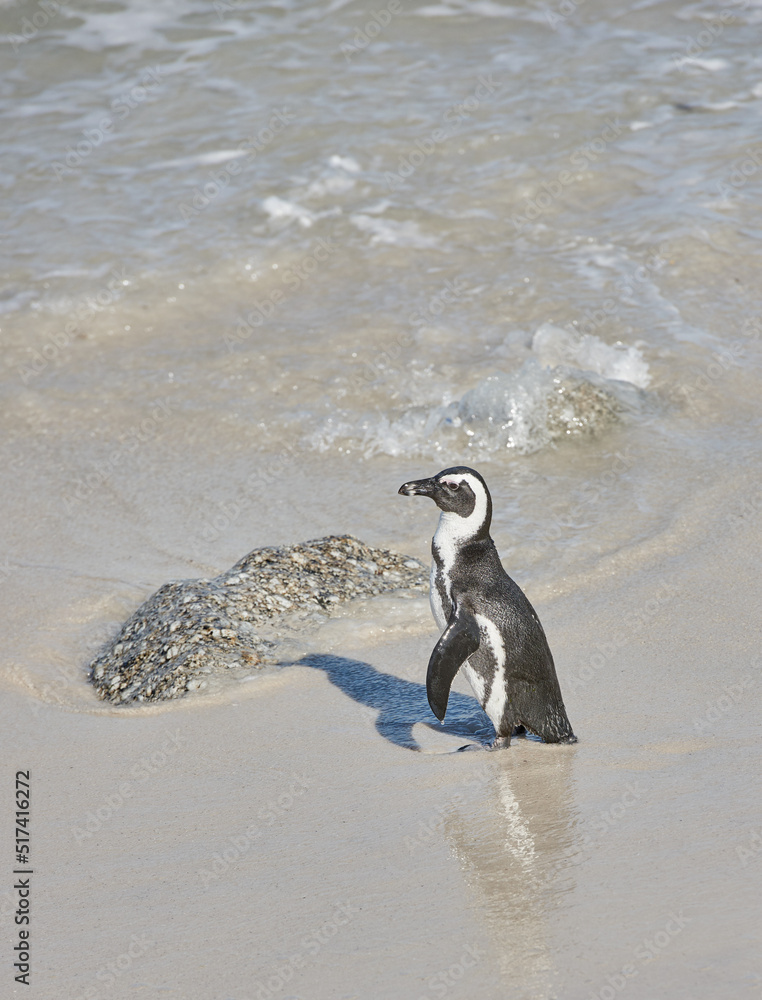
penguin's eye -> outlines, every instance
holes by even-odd
[[[446,482],[445,485],[447,485],[449,489],[455,491],[459,489],[460,483],[458,482]]]

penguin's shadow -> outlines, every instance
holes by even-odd
[[[346,695],[368,710],[369,719],[376,712],[375,726],[379,734],[393,744],[411,750],[421,750],[412,733],[413,726],[419,723],[427,725],[432,731],[460,737],[488,746],[495,737],[494,727],[475,698],[451,691],[444,725],[437,722],[429,706],[425,685],[384,673],[365,662],[329,654],[311,654],[300,659],[296,665],[304,666],[323,671],[331,682]]]

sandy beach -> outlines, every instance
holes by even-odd
[[[10,769],[31,769],[35,994],[41,996],[315,997],[484,996],[603,998],[611,995],[688,997],[754,995],[759,845],[758,802],[760,660],[750,628],[759,600],[755,548],[759,524],[716,484],[681,520],[648,542],[602,561],[596,573],[564,577],[558,592],[534,597],[557,655],[567,706],[581,741],[572,748],[521,741],[498,753],[450,754],[483,724],[480,708],[459,678],[444,733],[426,709],[423,669],[435,635],[424,599],[378,599],[328,624],[312,658],[218,693],[140,709],[103,707],[80,675],[52,698],[10,687],[2,700]],[[66,605],[97,605],[100,581],[89,581],[35,611],[44,621],[59,616],[74,633],[80,626]],[[1,916],[10,935],[13,905],[5,892]],[[757,511],[754,474],[744,484]],[[424,753],[408,748],[410,735]]]

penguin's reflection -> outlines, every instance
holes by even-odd
[[[549,1000],[563,993],[563,970],[556,968],[552,943],[553,913],[574,887],[573,866],[580,847],[576,842],[577,811],[574,802],[573,770],[574,750],[570,746],[550,745],[519,738],[508,749],[465,756],[473,761],[473,773],[466,786],[470,789],[462,804],[443,815],[443,832],[470,888],[474,907],[482,917],[495,959],[510,995],[526,1000]],[[381,672],[365,662],[329,655],[311,655],[298,662],[325,672],[330,681],[374,717],[378,732],[393,744],[413,750],[420,749],[411,732],[414,725],[431,718],[424,685]],[[475,698],[452,692],[445,725],[431,725],[432,730],[457,735],[487,747],[495,735],[493,728]]]
[[[555,966],[552,937],[553,915],[564,898],[574,887],[573,860],[577,852],[574,830],[576,811],[574,804],[572,772],[573,754],[570,748],[514,741],[512,748],[489,755],[490,773],[479,792],[460,808],[444,817],[444,834],[463,871],[476,908],[482,915],[500,973],[514,988],[520,983],[522,1000],[549,1000],[563,991],[563,971]]]

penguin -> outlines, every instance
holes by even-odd
[[[522,590],[505,572],[490,533],[492,506],[491,496],[483,477],[470,467],[458,466],[443,470],[433,477],[404,483],[397,492],[402,495],[431,497],[442,512],[432,542],[430,597],[432,612],[442,634],[433,651],[428,666],[426,684],[429,704],[437,720],[444,721],[451,685],[457,672],[462,669],[483,709],[493,724],[497,735],[491,749],[510,746],[511,737],[527,730],[549,743],[577,743],[565,709],[550,648],[538,616]]]

